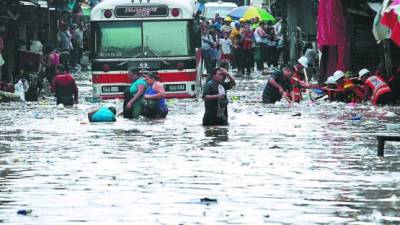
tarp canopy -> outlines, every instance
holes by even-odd
[[[390,29],[391,33],[390,37],[394,43],[398,46],[400,46],[400,0],[392,0],[391,4],[387,8],[384,8],[384,13],[381,22],[383,25]],[[385,7],[385,3],[384,6]]]
[[[344,14],[344,10],[341,1],[335,0],[320,0],[318,11],[318,33],[317,38],[318,46],[321,50],[323,54],[322,54],[320,70],[320,77],[319,82],[320,82],[337,70],[346,71],[349,66],[349,56],[350,52],[348,35],[346,34],[347,26]]]
[[[346,39],[346,23],[344,15],[343,8],[341,1],[333,0],[320,0],[319,4],[318,13],[318,35],[317,37],[319,46],[326,45],[332,45],[343,44]]]

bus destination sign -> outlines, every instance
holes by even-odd
[[[139,17],[164,17],[168,16],[168,10],[167,6],[120,6],[122,7],[118,7],[115,9],[115,13],[116,17],[134,18]]]

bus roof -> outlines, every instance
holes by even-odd
[[[174,18],[175,19],[184,19],[193,18],[196,8],[196,1],[192,0],[105,0],[98,4],[92,9],[90,17],[91,21],[119,20],[123,20],[142,19],[142,18],[125,17],[123,18],[119,17],[115,17],[114,13],[116,13],[114,9],[118,6],[132,6],[136,7],[145,6],[158,6],[163,5],[168,7],[169,9],[176,8],[180,9],[180,15],[177,17],[168,16],[166,17],[146,17],[146,19]],[[108,19],[104,17],[104,10],[108,9],[113,10],[113,16]]]

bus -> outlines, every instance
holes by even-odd
[[[95,6],[92,10],[90,18],[90,54],[92,70],[93,95],[102,99],[123,98],[123,93],[131,83],[127,75],[128,68],[146,68],[150,71],[157,71],[165,88],[167,98],[193,98],[199,95],[200,91],[202,70],[199,46],[201,36],[199,22],[195,19],[196,7],[194,1],[170,0],[105,0]]]
[[[201,15],[207,20],[209,20],[209,21],[215,18],[215,15],[218,14],[221,18],[225,18],[232,10],[238,7],[237,4],[228,2],[217,1],[219,2],[209,2],[204,4],[204,8]]]

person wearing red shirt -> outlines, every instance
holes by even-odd
[[[246,75],[250,75],[251,71],[251,69],[253,66],[252,64],[254,63],[253,58],[253,32],[250,28],[249,24],[245,24],[242,31],[241,32],[241,42],[240,40],[242,55],[241,60],[240,60],[242,64],[241,69],[242,74],[244,74],[246,68]]]
[[[57,105],[62,104],[66,106],[71,106],[74,104],[78,104],[78,89],[75,81],[71,74],[66,71],[64,65],[60,64],[57,69],[58,69],[58,75],[53,79],[51,87],[51,91],[56,94],[55,95],[57,99]]]
[[[308,61],[306,57],[300,57],[298,60],[298,64],[292,69],[294,69],[294,73],[292,77],[291,78],[291,82],[293,86],[294,97],[293,101],[298,102],[299,102],[302,100],[302,96],[301,92],[304,86],[302,85],[305,84],[303,81],[305,74],[304,76],[303,70],[304,68],[308,68]]]
[[[364,82],[364,97],[363,101],[367,101],[369,97],[374,105],[387,104],[393,104],[394,100],[393,93],[391,89],[380,73],[378,72],[374,75],[371,74],[369,70],[365,69],[361,70],[360,70],[359,74],[359,78]]]

